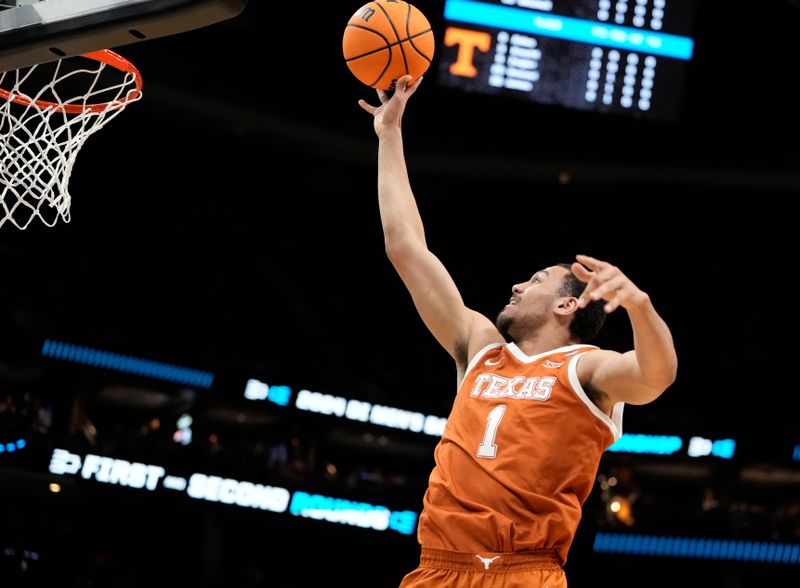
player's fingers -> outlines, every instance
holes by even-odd
[[[595,290],[594,287],[587,286],[581,294],[578,299],[578,305],[580,308],[584,308],[588,306],[590,302],[594,301],[592,295]]]
[[[621,304],[620,294],[618,293],[615,297],[608,302],[604,307],[604,311],[608,314],[612,312],[618,308]]]
[[[586,286],[578,299],[578,306],[583,308],[592,301],[591,295],[603,282],[596,272],[589,271],[584,267],[575,267],[581,264],[573,264],[573,270],[576,270],[575,277],[586,283]]]
[[[604,267],[603,266],[594,271],[595,287],[607,282],[618,279],[620,276],[624,278],[623,274],[615,267],[609,264]]]
[[[595,273],[593,272],[588,272],[587,276],[588,280],[587,284],[580,296],[578,298],[578,304],[580,308],[586,307],[591,301],[591,294],[598,286],[600,282],[599,282]]]
[[[420,85],[422,81],[423,77],[421,75],[415,82],[407,87],[407,95],[410,96],[414,94],[416,92]]]
[[[381,104],[385,104],[388,100],[388,96],[385,91],[381,90],[382,89],[377,89],[376,91],[380,102]]]
[[[377,109],[377,108],[369,104],[364,100],[363,99],[359,99],[358,101],[358,105],[363,109],[369,113],[373,115],[374,115]]]
[[[580,263],[576,262],[572,264],[571,269],[572,273],[582,282],[588,282],[594,274]]]
[[[593,277],[588,283],[586,287],[581,294],[578,299],[578,305],[580,308],[584,308],[593,300],[592,295],[598,285],[597,279]]]
[[[577,254],[576,258],[579,262],[587,267],[592,270],[600,270],[607,263],[587,255]]]
[[[591,292],[590,296],[592,300],[604,299],[609,300],[611,295],[615,293],[619,293],[622,288],[625,284],[625,277],[620,275],[610,280],[601,283],[595,290]]]
[[[413,77],[409,75],[405,75],[401,77],[396,81],[396,91],[403,92],[407,89],[409,82]]]

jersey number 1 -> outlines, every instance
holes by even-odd
[[[489,413],[487,420],[487,425],[483,440],[478,448],[477,456],[481,458],[495,458],[497,453],[497,447],[494,442],[496,437],[497,431],[506,409],[506,405],[496,405]]]

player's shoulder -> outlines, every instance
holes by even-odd
[[[576,357],[579,356],[579,361],[576,360],[575,372],[582,383],[592,379],[597,370],[602,368],[607,362],[612,361],[618,358],[622,355],[620,352],[613,350],[596,347],[591,347],[577,354]]]

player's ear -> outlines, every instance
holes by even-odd
[[[555,311],[557,314],[565,316],[573,314],[579,310],[578,301],[577,297],[562,297],[557,300]]]

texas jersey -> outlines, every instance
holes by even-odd
[[[487,345],[472,358],[461,383],[443,435],[435,450],[435,466],[431,474],[418,529],[418,540],[423,547],[464,552],[508,552],[555,548],[564,563],[581,517],[581,507],[591,491],[603,451],[621,436],[623,403],[618,403],[609,417],[591,401],[578,380],[576,367],[583,353],[597,348],[586,344],[564,347],[529,357],[513,343]]]

